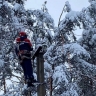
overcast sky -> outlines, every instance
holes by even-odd
[[[27,0],[25,4],[25,8],[28,9],[41,9],[42,5],[43,3],[44,5],[44,1],[47,1],[47,5],[46,5],[48,9],[48,11],[51,16],[54,20],[56,27],[58,24],[59,18],[64,6],[65,2],[65,1],[69,1],[70,4],[73,11],[81,11],[83,7],[84,8],[85,7],[86,8],[89,4],[88,0]],[[82,36],[78,36],[79,35],[83,34],[82,33],[82,30],[78,29],[80,30],[77,30],[73,33],[77,34],[77,37],[78,38]],[[63,19],[65,15],[64,14],[66,13],[63,13],[61,20]]]
[[[25,4],[25,7],[29,9],[41,9],[42,5],[44,2],[45,1],[47,1],[47,5],[46,5],[48,9],[48,11],[51,16],[54,20],[55,21],[55,25],[57,25],[59,20],[59,18],[65,3],[65,1],[69,1],[70,4],[73,11],[80,11],[83,7],[87,7],[89,4],[88,0],[27,0]],[[64,13],[63,12],[62,18],[65,18],[63,17]]]

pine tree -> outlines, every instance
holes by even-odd
[[[49,15],[48,11],[44,9],[42,10],[25,10],[24,5],[24,0],[15,0],[17,1],[11,0],[6,0],[2,2],[2,5],[0,5],[0,31],[1,29],[0,38],[1,36],[0,41],[2,46],[0,48],[0,77],[0,83],[3,89],[3,86],[5,81],[10,79],[11,81],[12,83],[17,82],[15,85],[11,84],[8,86],[4,87],[5,89],[5,93],[9,95],[13,94],[18,95],[22,94],[21,93],[20,91],[24,86],[24,80],[22,80],[23,74],[22,74],[23,72],[21,68],[17,58],[16,57],[14,50],[15,44],[14,46],[14,41],[20,31],[26,31],[33,43],[33,47],[37,46],[42,45],[45,47],[50,45],[52,41],[51,29],[55,28],[54,27],[54,22],[50,15]],[[11,90],[12,88],[14,92],[11,92]],[[30,36],[30,34],[33,34],[33,36]],[[11,79],[13,79],[13,81],[12,81]],[[14,81],[15,80],[16,78],[16,81]]]
[[[94,21],[92,17],[90,19],[89,16],[89,12],[91,16],[92,14],[87,10],[91,8],[83,9],[82,11],[78,12],[72,11],[71,7],[68,1],[67,3],[66,1],[64,11],[68,12],[63,20],[60,21],[58,28],[56,28],[54,32],[55,34],[54,38],[55,40],[53,44],[48,49],[44,56],[46,61],[45,64],[47,65],[45,69],[51,73],[52,73],[51,75],[53,79],[53,94],[57,96],[59,95],[62,96],[82,96],[80,95],[87,96],[94,96],[95,92],[93,86],[93,84],[95,88],[94,80],[96,73],[96,66],[90,63],[94,61],[93,59],[89,58],[93,56],[90,55],[94,53],[90,52],[89,54],[89,50],[93,48],[93,46],[87,50],[85,49],[88,48],[87,44],[83,42],[90,42],[91,44],[93,43],[89,41],[90,36],[91,35],[95,38],[92,33],[91,33],[94,28],[91,29],[90,27],[92,27],[89,25],[93,24],[92,26],[94,25]],[[85,40],[81,39],[81,41],[76,42],[76,38],[73,33],[76,27],[77,25],[80,29],[81,25],[85,31],[84,32],[86,35],[84,39]],[[94,5],[95,1],[90,2]],[[52,70],[52,65],[53,67],[54,65],[54,70]],[[87,29],[91,30],[89,31],[87,31],[85,30]],[[89,32],[90,32],[90,35],[88,35]],[[52,71],[50,72],[50,68]],[[77,42],[81,42],[79,43]],[[92,11],[93,13],[93,10]],[[94,17],[95,19],[95,16]],[[95,45],[95,42],[94,43]],[[81,47],[80,45],[81,44]],[[83,45],[85,46],[82,46]]]
[[[95,49],[96,45],[95,43],[96,39],[96,33],[95,29],[96,31],[95,25],[96,27],[95,21],[96,23],[96,16],[95,18],[96,14],[96,6],[95,8],[96,4],[96,1],[94,0],[89,0],[90,5],[86,8],[85,8],[81,11],[83,12],[82,17],[84,17],[85,20],[82,21],[84,30],[83,31],[82,36],[79,40],[78,42],[79,42],[82,47],[83,45],[83,48],[87,50],[87,51],[90,55],[90,58],[87,60],[86,60],[90,65],[91,63],[90,69],[91,67],[91,71],[88,71],[90,72],[90,76],[86,75],[88,76],[83,76],[83,78],[82,82],[85,82],[83,83],[87,86],[86,87],[83,91],[86,93],[84,94],[88,96],[92,95],[90,96],[95,96],[96,92],[95,94],[96,89],[95,91],[96,87],[95,80],[96,74],[92,72],[93,71],[95,72],[96,69],[94,65],[96,65],[95,58],[96,60],[96,47]],[[91,91],[86,91],[89,90]]]
[[[26,0],[4,0],[2,4],[0,4],[0,44],[3,46],[0,46],[0,84],[2,88],[5,88],[4,91],[7,95],[13,95],[20,96],[21,94],[20,90],[22,89],[23,91],[24,84],[22,70],[14,53],[14,40],[20,31],[25,31],[29,36],[33,44],[34,48],[36,48],[39,46],[43,46],[43,48],[46,53],[44,54],[45,80],[46,81],[48,85],[46,88],[46,93],[51,96],[54,95],[59,96],[57,95],[64,96],[95,96],[96,90],[95,78],[96,76],[96,65],[95,60],[96,58],[95,53],[96,55],[95,49],[96,43],[95,45],[96,38],[95,33],[95,9],[96,1],[94,0],[89,0],[90,4],[89,8],[84,8],[82,11],[78,12],[72,11],[71,7],[69,3],[70,2],[66,2],[63,10],[67,13],[64,19],[59,21],[58,26],[59,27],[54,27],[54,21],[50,15],[49,16],[48,10],[46,7],[46,2],[44,2],[43,7],[41,10],[37,9],[38,10],[25,10],[24,5],[24,1]],[[82,37],[77,41],[75,36],[74,33],[76,27],[78,27],[84,29],[82,35]],[[5,83],[7,79],[12,81],[13,77],[15,77],[17,83],[15,85],[13,81],[13,83],[6,87]],[[53,37],[52,32],[54,32],[54,36]]]
[[[16,60],[14,58],[14,40],[17,34],[20,30],[18,29],[22,29],[22,27],[22,24],[20,24],[20,22],[18,18],[15,13],[16,10],[15,10],[18,6],[17,7],[14,5],[18,4],[13,0],[2,0],[1,4],[0,5],[0,45],[1,43],[0,50],[0,63],[1,61],[0,66],[0,84],[3,90],[3,85],[4,87],[4,93],[8,93],[6,92],[11,90],[10,89],[14,88],[12,87],[13,88],[9,88],[9,86],[6,86],[6,80],[11,80],[12,77],[16,77],[13,73],[13,69],[15,72],[17,70],[14,70],[16,67],[14,67],[14,66],[16,62]],[[20,27],[17,25],[21,25]],[[17,75],[18,79],[19,77]],[[22,9],[22,4],[21,7]]]

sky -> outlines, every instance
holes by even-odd
[[[47,1],[46,7],[47,7],[49,13],[54,20],[55,26],[56,28],[58,25],[59,19],[64,6],[66,1],[70,1],[69,2],[71,6],[71,9],[74,11],[81,11],[85,6],[85,8],[89,6],[89,4],[88,0],[26,0],[25,4],[25,8],[28,9],[41,9],[41,8],[44,3],[44,1]],[[81,36],[82,34],[82,32],[83,30],[78,28],[76,29],[78,30],[74,31],[74,33],[78,40]],[[63,14],[60,20],[62,20],[65,16],[66,13],[63,12]]]
[[[83,8],[88,6],[89,4],[88,0],[27,0],[25,4],[25,8],[28,9],[41,9],[42,5],[44,2],[45,1],[47,1],[47,5],[46,5],[48,9],[48,11],[51,16],[54,20],[56,27],[58,24],[59,18],[64,6],[65,2],[68,1],[69,1],[70,4],[73,11],[81,11],[82,9]],[[65,18],[64,17],[64,12],[63,14],[61,19]]]

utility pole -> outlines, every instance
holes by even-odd
[[[41,53],[40,51],[37,57],[37,80],[41,83],[45,82],[44,81],[44,57],[43,59],[44,52],[42,51]],[[38,93],[37,91],[38,96],[45,96],[46,89],[45,88],[44,84],[42,84],[38,86],[37,89]]]

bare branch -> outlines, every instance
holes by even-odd
[[[58,28],[60,24],[60,20],[62,15],[65,8],[65,4],[63,8],[63,9],[59,18],[58,26]]]

